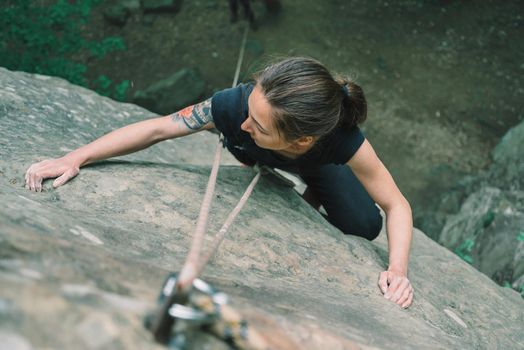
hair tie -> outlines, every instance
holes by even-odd
[[[348,97],[350,97],[349,89],[348,88],[346,84],[345,84],[343,85],[342,86],[342,90],[344,94]]]

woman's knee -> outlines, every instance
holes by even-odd
[[[301,175],[308,186],[306,200],[316,208],[320,203],[327,212],[327,218],[330,223],[339,229],[345,234],[357,235],[373,241],[378,235],[382,227],[382,218],[378,209],[375,203],[361,183],[348,166],[342,165],[329,164],[317,168],[302,170]],[[308,197],[314,197],[315,201],[313,201]]]
[[[327,219],[336,227],[341,230],[344,234],[349,235],[354,235],[359,236],[371,241],[377,238],[382,228],[383,222],[382,218],[378,209],[377,209],[375,213],[366,215],[362,215],[357,218],[354,217],[352,218],[345,217],[340,220],[334,220],[328,216]]]

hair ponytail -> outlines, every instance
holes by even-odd
[[[255,80],[272,108],[273,120],[275,127],[287,140],[292,141],[304,136],[312,136],[320,138],[329,134],[337,127],[349,130],[366,119],[367,111],[367,106],[363,91],[358,85],[343,78],[335,79],[329,71],[319,62],[311,58],[297,57],[292,57],[273,64],[254,75]],[[347,93],[343,90],[346,85]]]
[[[337,82],[341,85],[341,89],[343,93],[342,106],[339,118],[339,126],[347,130],[348,130],[359,124],[363,123],[367,117],[367,102],[363,91],[360,86],[353,82],[343,78],[338,78]]]

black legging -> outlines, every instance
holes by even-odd
[[[341,165],[329,164],[321,166],[299,170],[299,174],[308,187],[308,191],[310,191],[327,212],[327,220],[345,234],[357,235],[373,241],[378,235],[382,227],[382,218],[378,209],[366,190],[347,165]]]

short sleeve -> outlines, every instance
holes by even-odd
[[[253,88],[253,84],[241,84],[236,87],[225,89],[215,93],[212,97],[211,106],[211,111],[216,128],[227,138],[237,139],[240,131],[240,127],[244,120],[246,119],[248,111],[247,100]]]
[[[363,143],[365,139],[364,135],[359,128],[356,126],[349,130],[344,130],[338,129],[336,133],[335,140],[332,151],[332,157],[333,163],[338,164],[346,164],[353,156],[358,150]]]

